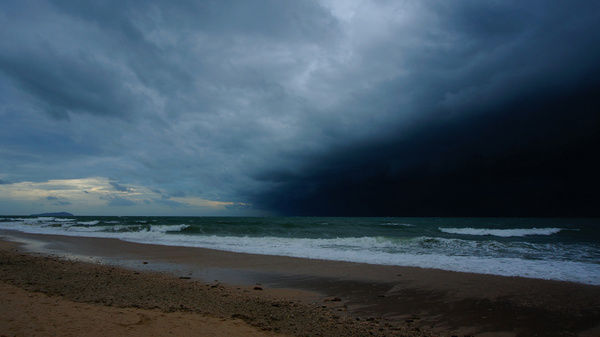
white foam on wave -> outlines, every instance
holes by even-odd
[[[564,229],[560,228],[532,228],[524,229],[526,228],[510,229],[499,229],[477,228],[444,228],[440,227],[439,230],[444,233],[465,235],[480,236],[514,237],[519,237],[535,235],[540,235],[544,236],[551,235],[558,233]]]
[[[174,225],[150,225],[149,228],[142,228],[141,225],[130,225],[128,226],[120,225],[118,221],[111,221],[109,226],[103,225],[97,226],[101,222],[97,220],[77,222],[54,222],[54,218],[37,218],[33,219],[26,218],[22,219],[11,219],[7,222],[0,222],[0,229],[13,230],[33,234],[69,235],[72,236],[85,236],[104,237],[109,234],[112,238],[115,235],[124,235],[123,231],[135,235],[146,232],[160,233],[179,232],[191,226],[186,224]]]
[[[170,236],[154,237],[147,235],[142,237],[134,236],[125,240],[143,243],[198,247],[244,253],[284,256],[385,265],[407,266],[486,274],[569,281],[587,284],[600,285],[600,264],[581,262],[540,259],[531,260],[515,257],[494,257],[463,255],[448,255],[441,253],[409,252],[390,252],[385,249],[396,245],[391,241],[371,237],[328,239],[309,239],[266,237],[181,236]]]
[[[100,222],[97,220],[92,220],[94,221],[78,222],[77,223],[78,225],[93,226],[98,224]]]
[[[150,231],[153,232],[163,233],[172,232],[179,232],[189,227],[190,227],[190,225],[182,224],[178,225],[151,225],[150,227]]]
[[[71,235],[73,235],[73,233],[82,233],[80,232],[96,233],[105,231],[106,228],[94,226],[86,225],[82,225],[84,226],[70,226],[64,229]],[[73,236],[77,236],[76,234]]]

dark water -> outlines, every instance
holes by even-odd
[[[411,266],[501,275],[553,279],[600,285],[600,219],[538,218],[352,218],[272,217],[268,218],[218,217],[78,217],[64,218],[42,217],[6,217],[0,217],[0,229],[8,229],[31,233],[114,238],[135,242],[177,246],[201,247],[239,252],[359,262],[377,264]]]

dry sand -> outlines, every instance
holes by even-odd
[[[90,337],[101,336],[204,336],[208,337],[217,336],[250,336],[254,337],[267,336],[274,336],[274,333],[261,331],[239,319],[223,319],[186,312],[172,312],[166,313],[160,310],[149,310],[129,308],[119,308],[87,303],[69,301],[59,296],[50,296],[42,293],[26,291],[21,288],[0,282],[0,336],[86,336]]]
[[[12,232],[1,232],[4,237],[28,243],[24,248],[4,243],[0,268],[0,281],[4,282],[1,294],[19,289],[50,295],[52,300],[68,301],[64,307],[90,306],[90,310],[99,310],[110,317],[110,310],[132,310],[131,317],[152,317],[145,321],[148,327],[170,314],[183,315],[173,319],[163,319],[164,329],[148,328],[158,334],[174,328],[188,317],[211,335],[218,331],[225,335],[232,329],[243,329],[236,334],[271,333],[306,336],[401,336],[453,336],[600,336],[600,287],[561,282],[450,272],[417,268],[396,267],[232,253],[203,249],[134,244],[116,240],[30,235]],[[76,328],[67,320],[57,320],[55,325],[63,327],[65,334]],[[64,257],[84,259],[92,257],[105,264],[74,262]],[[1,315],[0,334],[12,336],[17,334],[5,332],[8,321]],[[115,325],[127,330],[132,327],[115,319]],[[22,321],[10,326],[28,328]],[[32,255],[31,251],[41,252],[46,255]],[[183,331],[175,335],[190,335]]]

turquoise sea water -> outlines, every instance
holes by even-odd
[[[0,216],[0,229],[13,230],[30,233],[113,238],[134,242],[176,246],[200,247],[238,252],[357,262],[375,264],[421,267],[489,274],[560,280],[596,285],[600,285],[600,219],[540,218],[356,218],[270,217],[266,218],[248,217],[72,217],[66,218],[46,217]]]

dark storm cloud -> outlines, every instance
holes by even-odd
[[[250,4],[244,1],[233,3],[182,1],[171,5],[160,1],[133,1],[77,2],[55,0],[50,2],[55,5],[46,9],[60,15],[65,22],[71,21],[75,27],[82,26],[93,39],[76,41],[83,44],[81,49],[69,44],[63,47],[64,43],[51,34],[66,34],[58,27],[36,37],[31,37],[28,43],[18,41],[8,32],[4,35],[10,47],[0,54],[0,70],[23,90],[32,95],[47,112],[56,117],[66,118],[72,113],[86,113],[130,119],[146,114],[144,101],[153,99],[147,89],[160,94],[175,111],[181,108],[211,110],[214,99],[201,92],[195,92],[207,102],[190,99],[192,81],[203,81],[202,76],[213,79],[206,82],[230,86],[251,85],[269,86],[269,75],[261,74],[261,70],[241,67],[232,59],[239,55],[225,55],[224,64],[218,54],[228,41],[242,37],[270,41],[290,39],[299,40],[325,40],[329,33],[323,33],[322,27],[333,27],[334,21],[318,6],[310,2],[284,4],[277,1],[263,1]],[[185,44],[195,41],[185,41],[189,36],[182,35],[190,32],[206,35],[211,39],[198,43],[217,44],[199,47],[207,48],[199,58],[188,59],[196,46]],[[29,16],[34,21],[44,14],[34,11]],[[135,90],[137,86],[146,87],[145,93]],[[233,53],[252,52],[243,49]],[[216,48],[217,54],[212,53],[211,48]],[[165,36],[160,36],[158,32],[164,32]]]
[[[0,1],[0,183],[89,178],[119,192],[151,193],[133,201],[114,195],[102,197],[112,206],[136,206],[136,213],[159,208],[185,210],[205,199],[230,211],[267,210],[276,214],[333,215],[542,214],[546,211],[587,214],[598,198],[586,198],[599,184],[596,177],[599,127],[597,102],[600,73],[600,4],[584,1],[483,2],[479,1],[274,1],[42,1]]]
[[[600,151],[600,117],[589,106],[598,106],[599,89],[585,97],[573,97],[574,101],[558,102],[552,100],[534,112],[528,111],[530,106],[510,106],[516,111],[514,115],[481,116],[465,121],[424,126],[410,136],[393,141],[363,144],[342,148],[316,159],[300,174],[287,174],[281,171],[269,172],[258,178],[266,179],[276,184],[275,188],[256,197],[254,204],[270,209],[277,209],[284,214],[305,215],[415,215],[492,216],[597,215],[600,161],[597,155]],[[545,118],[550,118],[563,127],[544,123]],[[570,113],[557,113],[554,109],[562,109]]]
[[[131,25],[130,20],[120,20],[119,7],[92,4],[87,5],[74,3],[64,7],[64,13],[46,3],[30,1],[14,11],[30,20],[35,21],[40,30],[36,35],[17,34],[28,30],[22,27],[24,21],[16,22],[7,28],[2,36],[5,48],[0,54],[0,70],[19,87],[34,98],[36,103],[52,116],[59,118],[68,118],[71,113],[82,113],[131,119],[144,107],[143,100],[148,98],[134,89],[137,81],[152,77],[155,83],[185,82],[179,77],[170,81],[165,78],[177,71],[175,66],[158,60],[155,52],[141,41],[139,34]],[[89,7],[87,13],[96,10],[95,17],[80,16],[76,9]],[[134,72],[137,77],[133,77],[129,70],[137,67],[151,70]],[[112,24],[105,24],[100,15],[107,15],[112,18]],[[107,11],[95,7],[111,7],[116,11],[110,15]],[[51,21],[52,15],[60,16],[58,21]],[[75,34],[70,29],[83,31]],[[99,27],[90,26],[89,23],[96,23]],[[180,75],[185,73],[179,69]],[[141,76],[147,73],[152,75]]]
[[[162,7],[161,2],[149,1],[117,1],[95,2],[77,2],[56,0],[52,2],[61,10],[68,15],[96,25],[114,43],[115,47],[127,51],[122,55],[123,60],[141,82],[150,87],[159,89],[163,92],[171,92],[180,87],[188,87],[192,79],[188,72],[180,65],[168,59],[170,53],[147,41],[143,29],[152,28],[161,23],[153,20],[143,22],[144,16],[151,16],[153,11],[158,15],[169,15],[171,9]],[[185,24],[177,20],[182,18],[189,23],[190,17],[184,13],[176,12],[175,16],[183,13],[182,17],[167,20],[172,24]]]
[[[411,75],[413,82],[393,81],[380,85],[380,91],[389,96],[413,93],[422,100],[415,109],[422,115],[415,118],[408,129],[399,124],[397,131],[378,139],[336,147],[306,163],[301,171],[276,170],[263,172],[255,177],[272,183],[274,187],[267,192],[255,196],[254,203],[268,209],[277,209],[284,214],[311,215],[600,215],[598,199],[600,160],[600,63],[600,10],[596,4],[581,3],[577,6],[561,3],[515,6],[511,4],[500,10],[481,2],[463,2],[464,6],[449,5],[453,13],[443,17],[446,31],[458,43],[435,45],[427,52],[420,50],[411,63],[425,68]],[[387,106],[401,113],[401,106]]]
[[[80,113],[85,112],[93,114],[122,116],[133,107],[130,100],[131,93],[112,77],[118,77],[113,70],[106,69],[86,55],[68,56],[58,56],[51,46],[39,46],[37,50],[18,50],[0,55],[0,70],[17,83],[20,87],[34,96],[52,117],[67,118],[69,113]]]
[[[48,159],[44,166],[30,166],[30,172],[14,170],[13,166],[0,168],[19,179],[45,180],[49,175],[96,176],[130,177],[133,171],[138,184],[167,184],[167,191],[193,188],[188,195],[204,191],[206,197],[228,200],[235,197],[232,184],[248,182],[240,169],[225,169],[260,164],[268,150],[262,150],[281,133],[277,126],[287,124],[287,115],[302,111],[302,100],[279,82],[289,81],[306,66],[308,55],[322,46],[327,46],[336,33],[335,20],[320,6],[311,2],[285,4],[277,1],[228,4],[217,2],[180,2],[169,4],[162,2],[111,1],[98,3],[50,1],[4,2],[1,10],[5,14],[0,36],[0,86],[7,87],[3,118],[11,122],[1,134],[6,148],[3,154],[12,164],[27,165],[41,155]],[[38,114],[40,110],[53,117],[72,121],[68,124],[41,118]],[[59,155],[69,156],[69,162],[56,162]]]

